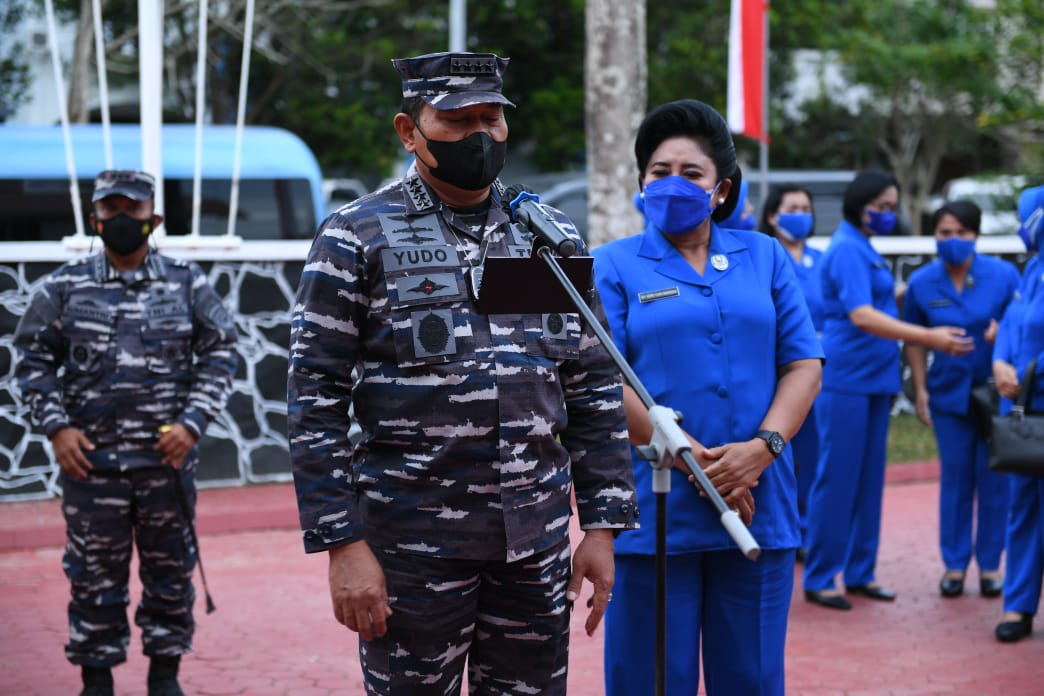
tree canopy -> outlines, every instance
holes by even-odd
[[[893,169],[902,185],[911,221],[940,178],[986,169],[1044,173],[1041,93],[1044,85],[1044,8],[1038,0],[995,0],[992,7],[968,0],[794,0],[773,5],[770,25],[771,167],[856,169],[874,165]],[[373,184],[398,170],[402,151],[390,123],[399,106],[399,81],[389,62],[394,57],[445,50],[448,40],[448,3],[417,0],[267,0],[256,4],[247,122],[276,125],[295,131],[313,148],[327,174],[356,176]],[[581,168],[585,165],[584,0],[491,0],[468,3],[467,50],[493,52],[514,58],[505,80],[505,91],[520,107],[509,114],[513,148],[521,148],[545,172]],[[679,0],[672,3],[648,3],[646,17],[648,106],[683,97],[696,97],[725,112],[729,4]],[[210,2],[207,50],[207,120],[219,123],[234,120],[241,59],[245,0]],[[167,0],[165,7],[165,119],[194,120],[197,1]],[[110,86],[137,80],[136,0],[108,0],[102,3]],[[11,50],[0,55],[0,116],[28,95],[23,64]],[[807,71],[837,66],[849,86],[834,90],[822,76],[823,89],[801,101],[794,92],[795,78],[820,79]],[[40,0],[11,0],[0,14],[1,30]],[[57,0],[62,17],[74,21],[90,8],[88,0]],[[757,144],[737,136],[739,155],[748,163],[756,161]],[[827,57],[817,68],[791,60],[803,50]],[[93,59],[78,66],[93,81]],[[90,21],[80,23],[81,31],[90,31]]]

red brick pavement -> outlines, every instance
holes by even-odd
[[[937,481],[931,478],[937,467],[927,465],[890,467],[877,578],[900,593],[894,605],[855,597],[852,612],[832,611],[805,603],[797,577],[788,640],[788,693],[812,696],[966,694],[1021,696],[1044,693],[1044,631],[1015,645],[998,645],[991,633],[1001,611],[1000,601],[978,597],[975,571],[970,572],[967,596],[952,600],[939,598],[936,587],[941,571],[936,542]],[[195,650],[183,660],[182,681],[187,693],[211,696],[318,696],[361,693],[355,636],[335,623],[329,608],[325,556],[303,554],[297,530],[292,487],[286,484],[200,491],[199,516],[203,559],[218,612],[207,616],[198,602]],[[56,501],[0,505],[0,696],[54,696],[78,693],[78,671],[64,660],[66,583],[60,567],[61,515]],[[583,633],[581,613],[574,618],[568,692],[573,696],[602,695],[601,632],[590,639]],[[147,663],[140,653],[140,633],[134,627],[129,661],[115,671],[118,695],[142,695]],[[135,579],[131,598],[141,592]]]

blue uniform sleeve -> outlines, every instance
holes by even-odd
[[[857,308],[866,305],[873,306],[872,281],[870,274],[870,266],[865,255],[858,248],[846,242],[833,258],[833,263],[824,271],[829,273],[838,290],[838,296],[845,313],[849,314]]]
[[[773,240],[773,301],[776,308],[777,318],[776,329],[777,333],[776,354],[777,367],[802,359],[817,358],[824,360],[825,356],[814,327],[813,322],[795,273],[786,251],[777,240]]]
[[[919,276],[915,275],[911,277],[903,299],[903,320],[909,323],[917,324],[923,326],[928,326],[928,319],[920,300],[920,285]]]

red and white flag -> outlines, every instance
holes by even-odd
[[[765,21],[769,6],[767,0],[732,0],[731,7],[729,42],[727,109],[727,120],[733,132],[767,142],[766,125],[763,121],[763,109],[765,97],[765,77],[764,72],[766,56]]]

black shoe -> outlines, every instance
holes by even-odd
[[[842,596],[825,594],[821,591],[815,591],[805,590],[805,596],[806,600],[815,604],[829,608],[841,610],[849,611],[852,607],[850,602]]]
[[[152,680],[148,680],[148,696],[185,696],[176,678],[171,678],[156,681]]]
[[[1021,613],[1020,619],[1015,621],[1005,621],[998,624],[995,630],[995,635],[998,641],[1003,642],[1016,642],[1025,637],[1030,635],[1032,631],[1033,615],[1026,613]]]
[[[867,585],[860,585],[846,586],[846,592],[861,595],[871,599],[885,601],[895,601],[897,594],[878,585],[865,584]]]
[[[1002,594],[1003,588],[1003,580],[999,578],[986,577],[980,579],[980,593],[983,597],[992,598],[998,597]]]
[[[177,680],[177,674],[181,656],[155,656],[150,658],[150,666],[147,679],[148,691],[148,696],[185,696]]]
[[[84,686],[83,690],[80,692],[80,696],[114,696],[114,690],[112,674],[110,667],[97,667],[83,666],[81,669],[82,679]]]
[[[83,688],[78,696],[114,696],[114,690],[113,685],[106,685],[92,684]]]
[[[939,584],[939,589],[941,596],[948,598],[954,598],[963,594],[964,590],[964,582],[965,578],[963,574],[959,577],[955,577],[947,574],[944,575]]]

